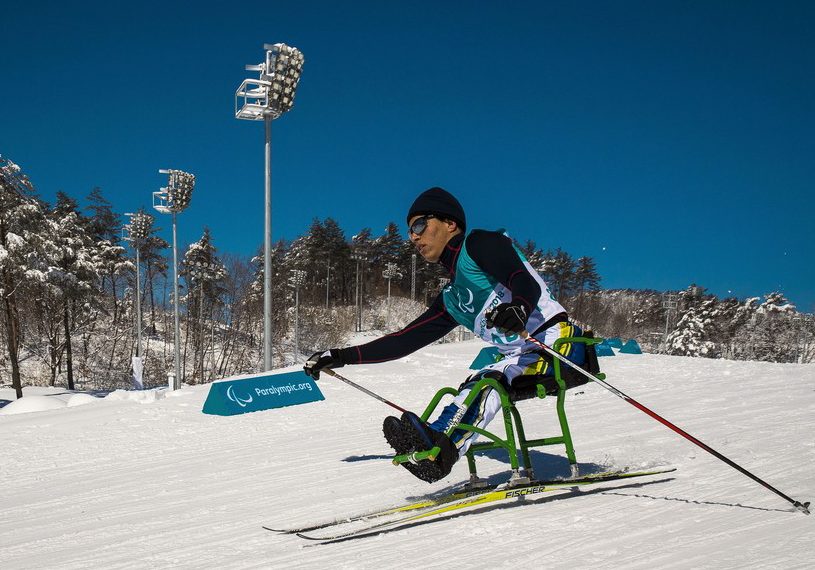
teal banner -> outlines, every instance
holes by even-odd
[[[228,416],[324,400],[324,397],[314,380],[301,371],[285,373],[266,373],[228,378],[212,384],[202,412],[213,415]]]

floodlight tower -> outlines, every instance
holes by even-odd
[[[663,341],[664,350],[667,354],[667,345],[668,329],[671,313],[677,309],[678,299],[678,295],[671,293],[665,293],[663,296],[663,301],[662,305],[666,312],[666,318],[665,331]]]
[[[246,65],[246,71],[259,71],[259,79],[245,79],[235,93],[235,118],[247,120],[263,120],[265,124],[265,204],[264,259],[264,370],[270,370],[272,366],[272,334],[271,231],[271,122],[291,109],[304,62],[303,54],[299,50],[281,43],[263,45],[266,52],[265,62],[255,65]]]
[[[299,358],[299,288],[305,283],[306,275],[306,271],[292,268],[289,283],[295,290],[295,359]]]
[[[388,262],[385,269],[382,274],[382,275],[386,280],[387,278],[388,284],[387,303],[390,304],[391,283],[391,279],[395,277],[401,277],[402,275],[398,269],[398,265],[395,263]]]
[[[173,290],[174,320],[174,377],[172,385],[173,390],[180,388],[181,371],[180,366],[180,336],[179,313],[177,242],[177,214],[188,207],[195,182],[195,175],[178,170],[160,169],[159,174],[168,174],[169,178],[168,185],[153,193],[153,208],[164,214],[172,213],[173,241],[173,267],[174,279]]]
[[[368,260],[367,251],[363,248],[357,248],[351,255],[351,259],[356,260],[356,291],[355,295],[356,307],[356,332],[361,332],[362,328],[362,305],[361,292],[362,278],[364,278],[364,263]],[[362,263],[363,277],[360,276],[360,267]]]
[[[412,264],[411,269],[412,273],[411,284],[411,300],[414,301],[416,300],[416,280],[417,258],[417,254],[413,252],[412,257]]]
[[[390,262],[386,264],[386,269],[382,272],[383,277],[387,279],[388,286],[387,293],[387,319],[389,322],[390,314],[391,281],[392,278],[397,277],[401,278],[402,276],[398,269],[398,264]]]
[[[136,292],[135,303],[137,338],[136,352],[135,356],[140,357],[142,327],[141,322],[140,289],[140,247],[144,245],[151,232],[154,220],[153,216],[141,212],[137,213],[125,213],[129,218],[129,224],[124,225],[123,230],[125,240],[130,242],[135,251],[136,259]]]

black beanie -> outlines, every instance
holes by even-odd
[[[407,222],[416,215],[433,214],[441,218],[455,221],[463,232],[466,230],[466,219],[464,211],[458,200],[450,193],[439,187],[434,187],[425,191],[416,198],[409,210],[407,216]]]

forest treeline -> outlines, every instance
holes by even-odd
[[[141,352],[147,384],[163,384],[173,364],[172,251],[148,212],[137,213],[149,222],[145,238],[134,244],[122,239],[127,220],[114,210],[100,188],[93,188],[81,202],[61,191],[52,205],[41,199],[20,167],[0,156],[0,358],[0,384],[12,384],[19,392],[26,383],[102,389],[128,386],[137,342],[134,295],[139,291],[142,311]],[[274,363],[279,366],[299,361],[312,350],[342,344],[358,329],[393,330],[417,317],[447,282],[439,266],[425,262],[392,222],[379,235],[366,227],[349,237],[334,219],[315,220],[299,238],[274,244],[272,256]],[[574,318],[600,335],[636,338],[645,349],[683,355],[792,362],[812,362],[813,321],[776,292],[752,300],[719,299],[696,285],[672,293],[673,305],[667,309],[664,292],[604,290],[593,258],[573,256],[561,249],[539,249],[533,240],[515,243]],[[202,228],[201,238],[179,252],[182,375],[185,382],[194,383],[260,370],[262,359],[263,303],[263,255],[259,248],[254,256],[219,254],[209,228]],[[137,288],[134,245],[138,245],[140,261]]]

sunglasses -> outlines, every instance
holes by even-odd
[[[432,214],[427,214],[416,219],[409,227],[409,232],[415,235],[419,236],[427,229],[428,221],[429,219],[436,218],[436,216]]]

